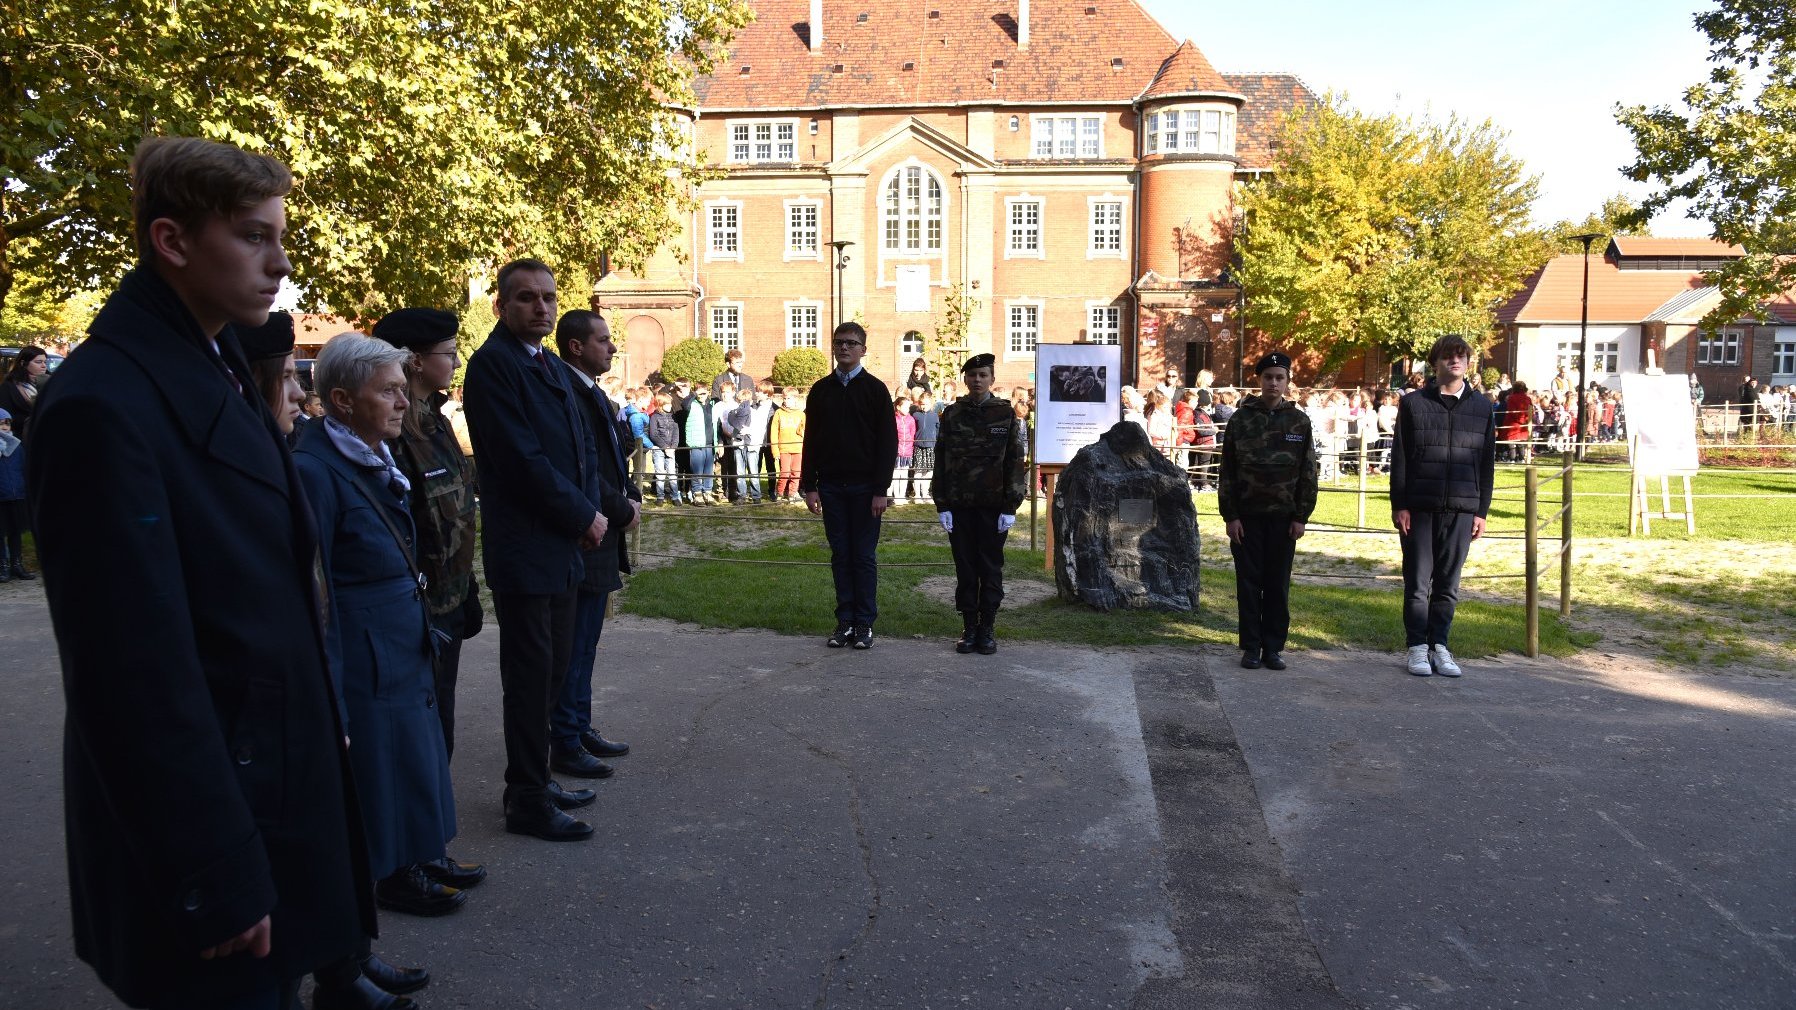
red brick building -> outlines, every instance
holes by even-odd
[[[666,348],[693,335],[743,349],[750,374],[766,375],[777,353],[793,345],[825,348],[834,321],[859,318],[870,332],[868,367],[888,380],[901,377],[937,329],[946,298],[957,290],[977,301],[966,343],[970,352],[995,352],[1000,384],[1031,383],[1035,342],[1121,343],[1127,375],[1149,382],[1168,364],[1212,369],[1229,382],[1240,359],[1239,293],[1226,276],[1236,185],[1269,167],[1279,115],[1315,96],[1291,75],[1220,75],[1193,44],[1172,37],[1133,0],[892,0],[879,4],[821,0],[755,0],[756,21],[741,32],[714,74],[697,82],[698,108],[681,112],[697,158],[721,171],[702,186],[675,242],[639,275],[613,273],[595,286],[594,303],[623,326],[625,378],[639,383],[657,367]]]

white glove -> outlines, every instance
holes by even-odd
[[[951,511],[944,511],[939,513],[939,520],[942,527],[946,532],[952,532],[953,526],[953,515]]]
[[[1002,514],[997,517],[997,528],[999,532],[1008,532],[1014,525],[1017,517],[1013,514]]]

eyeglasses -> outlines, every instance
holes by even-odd
[[[439,356],[444,356],[453,359],[460,359],[459,351],[442,351],[420,352],[420,357]]]
[[[849,340],[832,340],[832,346],[838,348],[861,346],[861,342]]]

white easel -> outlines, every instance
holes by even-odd
[[[1687,377],[1667,374],[1657,368],[1650,350],[1646,373],[1621,375],[1623,398],[1626,405],[1631,478],[1629,536],[1634,536],[1637,529],[1650,536],[1652,519],[1684,520],[1688,534],[1696,533],[1691,477],[1701,465],[1695,437],[1695,413],[1688,395]],[[1683,488],[1683,511],[1674,513],[1670,480],[1681,477]],[[1659,483],[1659,499],[1656,510],[1648,483],[1656,477]]]
[[[1649,486],[1650,476],[1637,467],[1631,469],[1630,519],[1629,536],[1635,535],[1637,525],[1642,533],[1650,536],[1652,518],[1667,520],[1684,519],[1688,533],[1695,534],[1694,510],[1690,476],[1688,473],[1674,474],[1658,473],[1660,508],[1653,511]],[[1673,476],[1681,477],[1683,492],[1683,511],[1673,513],[1670,482]]]

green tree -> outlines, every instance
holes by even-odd
[[[85,335],[87,328],[104,302],[105,294],[97,291],[83,291],[68,295],[61,294],[34,278],[24,278],[15,288],[13,294],[0,309],[0,345],[18,346],[32,344],[48,347],[67,342],[77,342]]]
[[[950,286],[943,299],[943,312],[933,318],[933,335],[926,336],[924,342],[924,357],[933,381],[939,386],[944,379],[959,377],[960,368],[970,353],[968,342],[972,319],[982,304],[980,300],[970,295],[963,284],[956,282]],[[905,373],[908,377],[908,363],[904,363]]]
[[[684,379],[696,386],[703,385],[708,388],[715,377],[725,370],[724,349],[718,344],[706,338],[689,338],[672,345],[664,355],[660,370],[664,382],[674,382]]]
[[[1601,252],[1607,239],[1618,236],[1650,236],[1646,215],[1639,205],[1623,194],[1617,194],[1604,201],[1600,209],[1579,222],[1564,219],[1546,229],[1546,236],[1557,253],[1582,253],[1584,243],[1573,239],[1575,235],[1596,234],[1604,238],[1592,245],[1593,251]]]
[[[1284,122],[1274,173],[1249,188],[1243,199],[1239,278],[1247,294],[1247,324],[1281,339],[1322,351],[1326,371],[1358,352],[1376,347],[1400,356],[1420,353],[1443,333],[1458,332],[1478,343],[1494,322],[1494,310],[1547,256],[1546,240],[1526,224],[1538,184],[1503,148],[1505,135],[1488,122],[1474,126],[1453,118],[1444,122],[1365,114],[1332,94],[1313,107],[1292,113]]]
[[[711,67],[721,44],[750,16],[746,0],[629,0],[607,4],[540,5],[516,0],[441,0],[399,5],[322,0],[301,4],[246,4],[215,0],[155,4],[106,0],[0,0],[0,223],[0,305],[20,270],[70,289],[106,285],[132,258],[126,164],[139,139],[152,133],[198,135],[273,154],[290,164],[299,182],[288,202],[296,279],[314,298],[351,317],[371,317],[402,304],[458,305],[466,277],[512,255],[530,254],[562,266],[597,264],[605,252],[625,266],[645,261],[673,225],[669,210],[685,201],[690,151],[669,105],[692,104],[691,80]]]
[[[782,352],[774,358],[770,378],[775,386],[802,390],[806,390],[830,371],[830,361],[819,349],[804,347],[795,347]]]
[[[1716,9],[1695,16],[1695,25],[1711,40],[1709,78],[1684,91],[1683,106],[1617,106],[1617,120],[1631,133],[1638,157],[1625,171],[1630,178],[1658,187],[1643,202],[1644,213],[1653,215],[1679,200],[1690,201],[1689,217],[1709,222],[1714,239],[1743,246],[1747,256],[1707,275],[1724,296],[1706,320],[1714,324],[1757,315],[1763,301],[1796,285],[1796,189],[1796,39],[1796,23],[1785,0],[1717,0]]]

